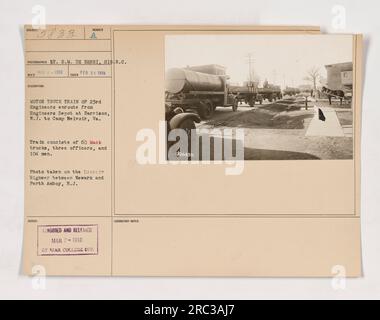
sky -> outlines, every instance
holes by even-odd
[[[220,64],[227,68],[226,72],[230,77],[230,82],[240,84],[249,79],[249,72],[248,55],[250,54],[253,61],[252,65],[254,76],[259,78],[261,83],[266,79],[271,83],[282,86],[297,86],[303,84],[311,84],[305,80],[308,70],[315,67],[319,68],[322,77],[326,78],[326,70],[324,65],[352,61],[353,47],[352,36],[347,35],[228,35],[167,35],[165,41],[165,68],[180,67],[208,64]]]

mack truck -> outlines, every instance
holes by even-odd
[[[232,107],[233,112],[237,110],[240,102],[246,102],[252,107],[256,101],[262,102],[263,97],[259,92],[257,86],[253,85],[239,86],[233,86],[228,83],[229,77],[226,73],[224,66],[214,65],[197,66],[181,68],[172,68],[167,70],[165,80],[165,101],[166,113],[172,113],[177,109],[179,113],[183,112],[199,115],[201,119],[210,119],[215,111],[216,107]]]
[[[282,99],[282,96],[281,87],[273,84],[268,83],[267,79],[263,84],[263,88],[259,88],[258,91],[261,96],[263,99],[267,99],[270,102]]]
[[[295,96],[301,93],[301,90],[299,88],[291,87],[285,86],[287,87],[283,90],[283,94],[289,96]]]

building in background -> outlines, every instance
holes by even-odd
[[[326,84],[329,89],[334,90],[342,90],[346,92],[352,92],[353,80],[353,62],[345,62],[347,63],[342,63],[327,65],[325,66],[327,73],[327,82]]]

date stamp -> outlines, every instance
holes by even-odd
[[[37,256],[75,256],[98,255],[99,251],[98,234],[98,225],[87,224],[83,225],[39,225],[37,228]]]

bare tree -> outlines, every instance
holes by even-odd
[[[313,86],[313,91],[315,95],[317,88],[317,83],[320,78],[321,78],[320,69],[316,67],[313,67],[307,71],[307,75],[304,79],[311,82]]]

